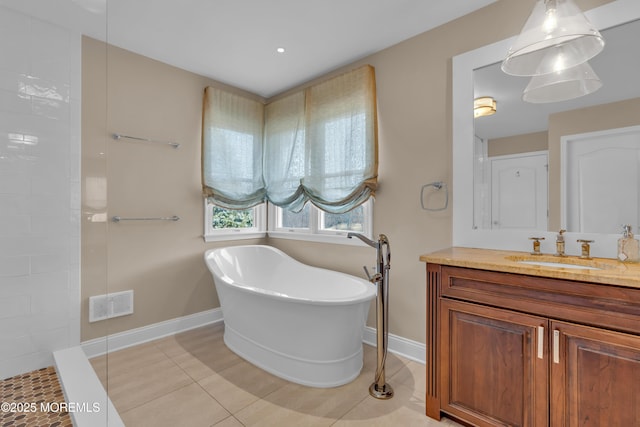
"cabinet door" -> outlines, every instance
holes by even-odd
[[[548,319],[539,317],[451,300],[441,300],[441,410],[477,426],[517,426],[536,427],[548,425],[548,342],[546,334]]]
[[[551,369],[551,400],[550,405],[552,426],[573,426],[588,427],[617,426],[640,426],[640,337],[601,329],[552,321],[552,343],[553,351]]]

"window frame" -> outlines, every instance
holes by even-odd
[[[208,206],[217,206],[213,203],[209,203],[205,197],[203,202],[204,214],[204,233],[203,237],[206,242],[224,241],[248,239],[262,238],[266,237],[267,233],[266,227],[267,223],[266,219],[267,213],[266,202],[258,205],[252,208],[247,209],[254,209],[254,227],[248,228],[233,228],[215,229],[212,227],[213,209]]]
[[[268,208],[268,217],[269,221],[267,229],[267,234],[269,238],[277,238],[348,245],[361,246],[362,242],[358,239],[350,239],[346,238],[348,233],[354,231],[348,231],[321,229],[320,225],[324,212],[311,204],[309,214],[310,215],[309,228],[294,228],[278,227],[278,222],[280,217],[278,211],[283,209],[269,203]],[[373,206],[374,200],[371,198],[362,204],[364,221],[362,234],[366,237],[373,239]]]

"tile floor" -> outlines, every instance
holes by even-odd
[[[72,427],[71,419],[67,411],[60,409],[60,404],[66,402],[54,367],[47,367],[0,381],[0,402],[10,407],[3,407],[0,413],[0,426],[5,427]]]
[[[318,426],[459,426],[451,420],[435,421],[424,416],[425,378],[425,366],[389,353],[386,365],[387,382],[395,389],[395,397],[385,401],[368,396],[368,388],[373,380],[376,363],[376,349],[366,345],[364,367],[360,376],[353,382],[337,388],[321,389],[307,387],[288,382],[263,371],[231,352],[223,343],[224,323],[217,323],[113,353],[90,361],[109,393],[111,399],[127,427],[159,426],[204,427],[271,426],[283,427]]]

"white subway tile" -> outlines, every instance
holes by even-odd
[[[41,78],[62,83],[69,83],[70,75],[70,35],[68,31],[43,21],[33,19],[31,23],[30,45],[31,75]]]
[[[28,279],[26,288],[28,293],[34,296],[40,296],[45,294],[50,295],[57,293],[66,297],[68,291],[69,277],[69,273],[66,271],[60,271],[58,272],[54,272],[35,274],[30,275]]]
[[[60,213],[61,212],[68,212],[69,208],[69,199],[70,195],[67,194],[63,197],[46,194],[37,194],[29,196],[27,201],[28,213],[36,215],[43,212],[44,206],[50,212]]]
[[[61,239],[66,237],[71,231],[71,224],[72,226],[69,210],[68,208],[66,214],[62,213],[54,212],[48,215],[46,211],[41,212],[41,215],[33,215],[31,218],[31,232],[37,235],[54,235]]]
[[[36,97],[32,97],[32,106],[34,114],[41,115],[51,119],[60,120],[69,120],[70,111],[69,110],[69,106],[66,102],[62,101]]]
[[[13,336],[3,337],[3,344],[0,348],[0,360],[29,354],[35,352],[36,348],[32,339],[31,335],[21,335],[19,336]],[[13,318],[3,319],[11,324]]]
[[[0,11],[0,52],[2,52],[2,60],[0,63],[1,68],[23,73],[27,73],[29,69],[29,53],[28,44],[24,42],[29,40],[29,36],[30,20],[25,15],[13,12],[3,7]]]
[[[45,273],[60,272],[68,271],[69,267],[69,253],[65,251],[55,253],[38,255],[31,256],[31,262],[30,264],[31,268],[30,272],[33,274]]]
[[[0,180],[0,194],[21,194],[23,195],[30,194],[31,186],[31,181],[29,175],[25,173],[17,173],[13,174],[2,175],[2,177]]]
[[[25,256],[10,256],[8,257],[0,257],[0,277],[8,277],[25,276],[30,274],[30,262],[29,257]]]
[[[0,379],[52,364],[51,351],[79,344],[80,325],[80,282],[81,136],[80,132],[81,66],[81,37],[48,23],[0,7],[0,135],[0,335],[4,338],[0,350]]]
[[[3,236],[1,240],[2,244],[0,244],[0,257],[4,257],[24,255],[30,255],[31,245],[30,239],[23,236]]]
[[[30,303],[31,303],[31,313],[33,314],[37,313],[44,314],[68,314],[70,306],[69,296],[67,292],[59,292],[57,293],[47,293],[32,295]]]
[[[19,296],[5,297],[0,298],[0,318],[6,319],[14,317],[22,316],[26,316],[30,314],[30,297],[26,295],[17,295]]]
[[[0,90],[0,112],[10,112],[24,114],[30,114],[32,110],[31,96],[25,96],[21,94],[16,91]]]
[[[53,356],[51,352],[46,351],[42,352],[37,352],[26,354],[11,358],[5,359],[0,359],[0,379],[11,377],[23,373],[28,372],[52,365],[54,364]]]
[[[22,73],[14,71],[0,67],[0,89],[2,89],[14,93],[24,95],[19,91],[25,78],[25,75]]]
[[[69,347],[69,331],[67,327],[53,329],[48,327],[39,331],[32,333],[33,340],[37,351],[47,351],[51,352]]]
[[[70,196],[69,192],[68,177],[59,171],[56,171],[59,173],[53,173],[45,175],[33,175],[31,178],[31,194],[36,195],[46,195],[56,197],[61,197],[68,200]]]
[[[5,297],[20,295],[26,295],[30,294],[30,290],[28,289],[29,281],[29,276],[17,276],[13,277],[0,277],[0,296]]]
[[[23,194],[9,194],[0,192],[0,216],[11,215],[28,214],[31,212],[30,207],[31,203],[30,202],[32,196]],[[0,181],[2,181],[4,177],[0,174]]]
[[[31,218],[27,215],[0,215],[0,237],[4,238],[11,237],[26,237],[31,231]],[[0,270],[0,275],[2,274]]]

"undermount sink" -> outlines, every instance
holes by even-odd
[[[559,268],[577,269],[588,270],[602,270],[601,268],[597,267],[582,265],[570,264],[559,262],[536,261],[522,260],[517,262],[521,264],[535,265],[539,266]]]
[[[544,268],[583,270],[593,270],[597,271],[602,270],[624,269],[617,260],[593,259],[588,259],[572,256],[560,257],[547,254],[540,255],[514,255],[505,257],[507,260],[518,264],[525,265],[536,266]]]

